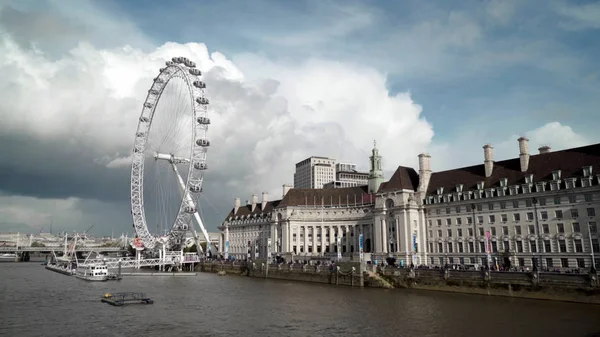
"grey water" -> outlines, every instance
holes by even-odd
[[[220,276],[199,272],[197,276],[175,277],[147,277],[125,276],[122,281],[88,282],[46,270],[38,263],[0,263],[0,336],[262,336],[478,336],[525,336],[530,337],[545,336],[600,336],[600,306],[596,305],[423,291],[367,289],[260,279],[237,276]],[[104,293],[124,291],[146,292],[156,304],[115,307],[99,302]]]

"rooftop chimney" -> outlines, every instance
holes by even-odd
[[[240,198],[235,198],[234,201],[234,213],[235,215],[240,207]]]
[[[253,213],[255,209],[258,202],[258,197],[255,193],[254,195],[253,193],[252,198],[251,210]]]
[[[487,144],[483,146],[484,152],[484,160],[485,174],[486,178],[491,176],[493,171],[494,162],[493,153],[493,146],[489,144]]]
[[[551,147],[547,145],[542,145],[544,146],[539,147],[539,154],[543,154],[548,153],[551,151]]]
[[[262,200],[261,209],[263,212],[267,204],[268,200],[268,193],[266,192],[262,192]]]
[[[424,193],[427,191],[427,190],[431,175],[431,168],[430,163],[431,155],[424,153],[418,154],[419,162],[419,184],[418,191]]]
[[[286,196],[286,195],[292,187],[293,186],[291,186],[287,184],[283,184],[283,193],[282,198]]]
[[[525,172],[528,170],[529,160],[529,156],[530,158],[528,143],[529,139],[525,137],[520,137],[518,140],[519,143],[520,159],[521,172]]]

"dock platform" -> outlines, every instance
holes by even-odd
[[[195,276],[198,274],[195,272],[145,272],[139,273],[132,272],[134,273],[123,273],[120,275],[127,276],[156,276],[160,277],[169,276],[181,277],[188,276]]]
[[[143,293],[127,292],[117,293],[111,294],[109,293],[105,294],[101,300],[101,302],[109,304],[115,306],[121,306],[135,304],[152,304],[155,302]]]

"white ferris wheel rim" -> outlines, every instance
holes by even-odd
[[[198,200],[203,187],[204,173],[207,167],[206,162],[207,147],[211,144],[207,139],[207,130],[210,123],[207,110],[208,100],[204,97],[206,85],[200,80],[201,72],[195,68],[195,63],[183,57],[175,57],[170,61],[166,61],[166,67],[160,69],[159,75],[155,78],[151,87],[148,91],[138,122],[138,126],[135,134],[132,158],[131,181],[131,211],[133,219],[133,224],[136,234],[141,240],[146,248],[152,249],[157,244],[165,244],[164,239],[151,234],[146,218],[144,203],[144,161],[148,154],[147,149],[148,138],[151,131],[155,111],[165,88],[174,77],[180,77],[184,82],[189,94],[189,102],[192,113],[192,135],[189,156],[185,158],[171,156],[170,162],[174,165],[173,160],[186,160],[189,164],[186,180],[178,212],[168,234],[171,246],[184,244],[183,237],[189,229],[192,218],[198,207]],[[158,154],[152,154],[157,158]]]

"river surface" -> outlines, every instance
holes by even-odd
[[[364,336],[368,337],[389,336],[472,336],[476,337],[511,336],[537,337],[558,336],[571,337],[600,336],[600,306],[584,304],[423,291],[366,289],[260,279],[237,276],[219,276],[207,273],[184,277],[145,277],[125,276],[122,281],[88,282],[46,270],[38,263],[0,263],[0,336],[262,336]],[[155,300],[155,304],[115,307],[99,302],[104,292],[145,292]]]

